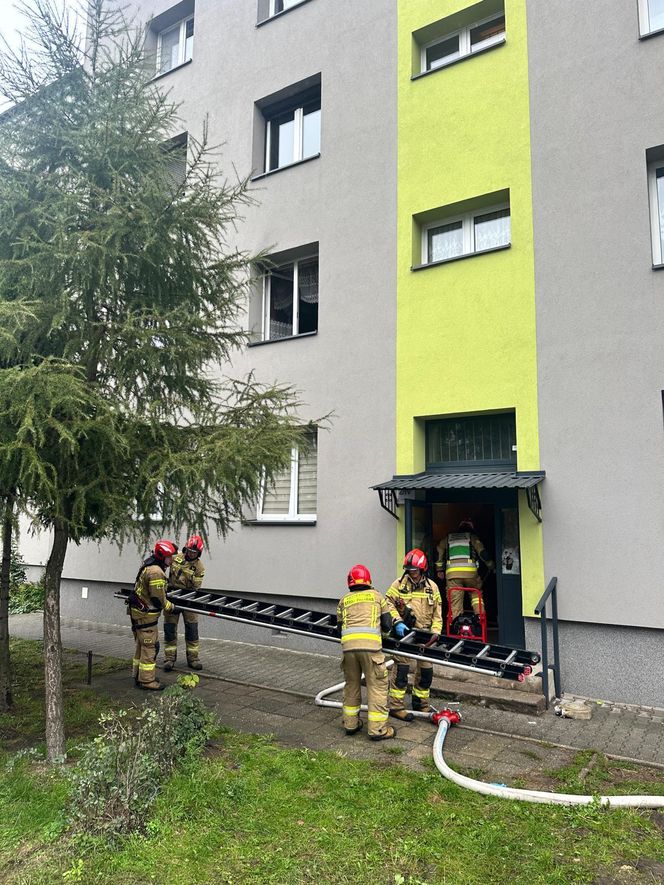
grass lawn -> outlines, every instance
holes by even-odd
[[[589,808],[575,810],[506,802],[469,793],[442,779],[431,763],[419,774],[400,766],[398,756],[382,756],[374,762],[355,761],[334,753],[284,749],[267,738],[221,731],[203,761],[188,765],[173,777],[146,816],[148,834],[113,845],[67,830],[66,807],[68,788],[66,773],[53,771],[28,756],[17,760],[6,753],[0,764],[0,881],[12,883],[95,883],[193,885],[205,883],[277,883],[283,885],[342,883],[350,885],[438,885],[442,883],[595,883],[664,881],[664,814]],[[664,786],[651,771],[608,761],[598,754],[580,753],[572,765],[556,773],[561,790],[576,790],[582,776],[584,790],[611,791],[611,783],[619,783],[619,792],[664,793]]]

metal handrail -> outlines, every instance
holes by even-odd
[[[535,614],[540,616],[542,656],[542,682],[545,699],[546,709],[549,709],[549,683],[548,642],[546,606],[548,600],[551,599],[551,613],[553,648],[553,660],[554,684],[556,697],[560,698],[562,694],[560,667],[557,592],[557,577],[552,577],[544,593],[535,607]]]

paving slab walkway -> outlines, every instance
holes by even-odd
[[[338,710],[316,707],[312,699],[321,689],[342,681],[337,657],[227,640],[206,639],[200,651],[205,668],[199,690],[207,702],[216,709],[222,723],[239,730],[271,734],[288,745],[340,751],[360,757],[391,756],[416,767],[431,756],[434,729],[428,722],[398,723],[398,739],[377,745],[359,737],[346,738],[341,729]],[[664,768],[664,712],[656,709],[630,708],[612,704],[594,705],[591,721],[560,719],[550,712],[537,717],[464,703],[462,727],[452,729],[446,742],[446,756],[455,767],[483,771],[490,779],[508,783],[525,779],[532,788],[546,788],[546,771],[568,764],[578,749],[594,749],[606,754]],[[65,648],[128,659],[134,650],[130,627],[63,619],[62,637]],[[10,635],[30,639],[42,639],[42,618],[40,613],[10,617]],[[114,694],[144,699],[144,693],[133,692],[128,676],[115,673],[96,681]],[[174,681],[177,673],[163,675],[164,682]]]

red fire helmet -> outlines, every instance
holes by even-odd
[[[156,558],[163,561],[169,556],[173,555],[178,552],[178,547],[172,541],[162,539],[157,541],[153,549],[153,553]]]
[[[425,553],[420,548],[415,548],[407,553],[404,559],[403,565],[405,569],[409,569],[416,568],[426,572],[428,565],[428,561]]]
[[[196,552],[200,555],[203,551],[204,547],[203,539],[198,535],[192,535],[187,541],[183,549],[187,549]]]
[[[357,564],[352,567],[349,572],[347,578],[347,583],[349,588],[361,586],[371,586],[371,575],[369,569],[365,566],[361,564]]]

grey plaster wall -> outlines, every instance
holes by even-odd
[[[562,687],[564,693],[616,702],[649,706],[664,707],[664,684],[661,679],[664,668],[664,647],[661,630],[569,622],[561,622],[559,634]],[[541,650],[541,628],[538,620],[529,617],[525,622],[526,634],[526,646],[530,649]],[[549,627],[549,656],[552,657],[552,635]]]
[[[637,3],[612,0],[579,3],[572,0],[527,0],[528,12],[541,462],[547,474],[543,488],[545,574],[559,576],[560,616],[571,621],[664,628],[664,601],[661,557],[664,522],[664,433],[661,392],[664,388],[664,272],[653,270],[645,150],[664,143],[664,36],[638,40]],[[629,650],[629,660],[639,675],[641,695],[649,704],[644,665],[662,635],[643,631],[581,632],[581,627],[565,627],[569,641],[580,639],[579,655],[588,654],[589,643],[601,642],[609,655],[594,670],[603,670],[597,689],[587,664],[578,669],[578,691],[616,697],[619,669],[607,670],[612,644]]]
[[[320,252],[319,334],[248,349],[223,371],[240,376],[253,369],[260,380],[290,383],[300,392],[303,420],[334,413],[328,429],[319,433],[317,526],[238,526],[225,543],[216,539],[206,555],[208,585],[240,591],[333,598],[344,591],[348,567],[359,560],[371,566],[377,586],[389,586],[395,566],[395,524],[368,487],[394,473],[396,144],[396,10],[382,0],[312,0],[257,28],[257,4],[252,0],[196,0],[193,61],[158,80],[181,106],[182,128],[199,137],[207,116],[211,142],[223,145],[219,164],[228,176],[252,172],[257,101],[317,73],[322,79],[322,157],[256,181],[257,206],[249,209],[238,231],[238,244],[249,250],[272,248],[279,251],[318,241]],[[134,577],[141,552],[127,547],[122,554],[107,546],[85,545],[68,552],[64,576],[77,580],[127,581]],[[127,5],[138,23],[175,6],[172,0],[136,0]],[[25,537],[26,559],[35,564],[45,561],[46,539]]]

